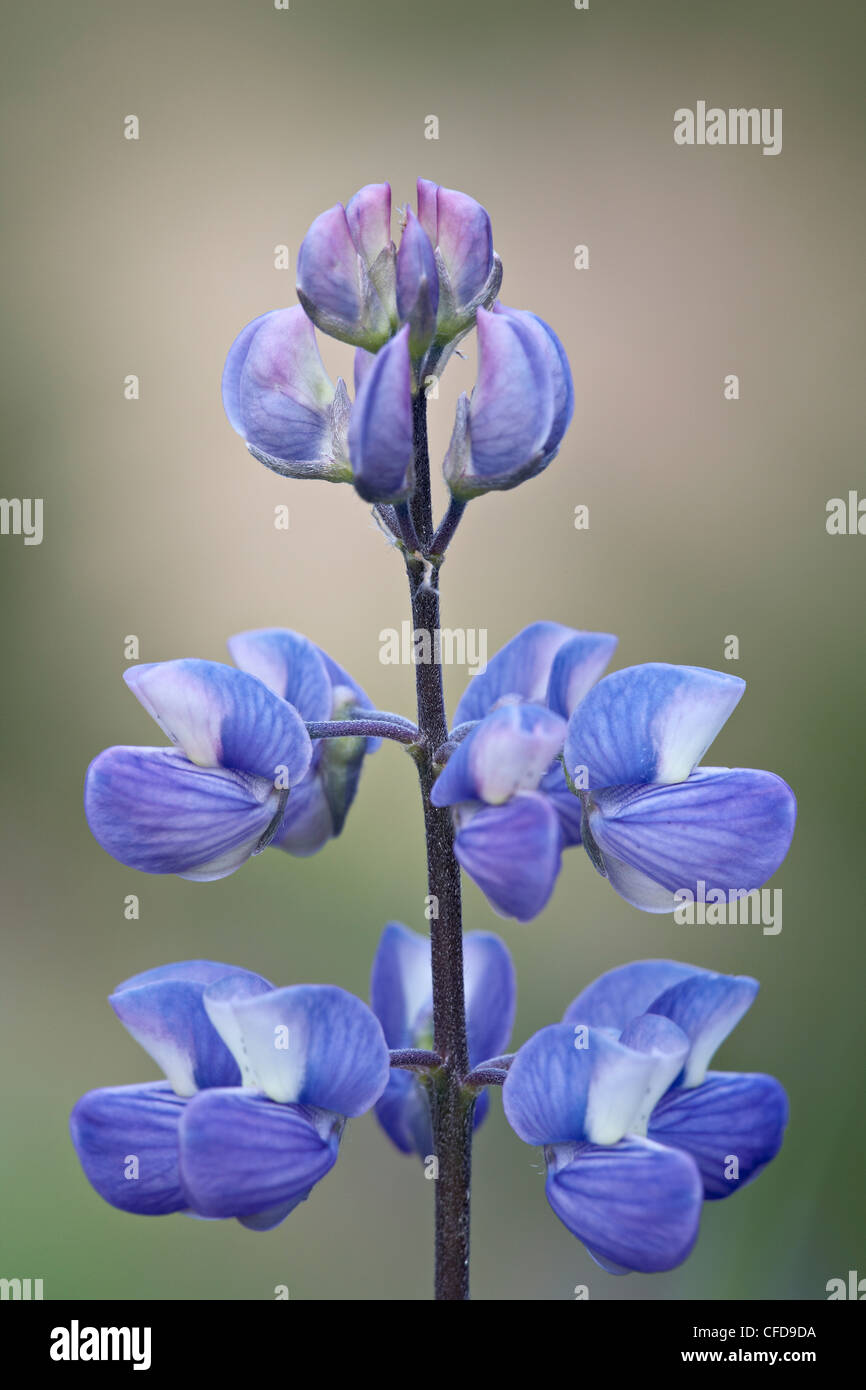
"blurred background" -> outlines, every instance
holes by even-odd
[[[365,997],[374,945],[389,917],[423,930],[423,832],[413,765],[394,744],[370,759],[344,835],[308,862],[270,851],[227,880],[204,885],[137,874],[112,861],[89,836],[81,805],[86,764],[110,743],[160,743],[158,731],[121,682],[125,636],[138,636],[141,660],[224,656],[225,637],[244,628],[281,624],[306,632],[351,670],[381,707],[413,713],[413,669],[379,664],[379,633],[408,617],[402,569],[351,488],[283,481],[252,461],[222,415],[218,382],[228,344],[253,315],[293,303],[296,250],[313,217],[366,182],[387,179],[402,204],[420,175],[472,193],[491,211],[506,303],[536,309],[562,336],[576,377],[577,417],[554,466],[526,487],[472,503],[443,573],[444,625],[488,629],[490,652],[537,617],[620,634],[618,665],[657,660],[723,667],[747,679],[747,695],[712,750],[713,763],[771,768],[792,783],[801,804],[795,845],[771,886],[783,889],[783,929],[684,926],[634,910],[612,892],[579,850],[568,854],[551,907],[529,926],[499,921],[471,883],[466,885],[466,928],[499,930],[519,968],[517,1043],[548,1022],[598,973],[638,957],[665,955],[761,979],[759,1000],[716,1058],[721,1068],[773,1072],[789,1089],[792,1118],[780,1159],[731,1202],[707,1205],[695,1255],[673,1274],[618,1279],[598,1269],[545,1204],[541,1158],[505,1126],[498,1095],[474,1148],[473,1292],[481,1300],[569,1300],[580,1283],[597,1299],[824,1299],[826,1280],[866,1266],[863,1236],[863,996],[864,538],[826,534],[826,501],[865,486],[862,447],[862,7],[854,3],[604,3],[439,0],[435,5],[337,0],[155,2],[49,1],[7,12],[0,102],[9,132],[1,157],[7,202],[3,414],[6,496],[44,498],[44,543],[0,537],[4,589],[2,1109],[0,1275],[43,1278],[46,1298],[269,1299],[280,1283],[297,1299],[427,1299],[431,1289],[432,1182],[388,1145],[371,1114],[349,1125],[338,1167],[277,1232],[255,1236],[235,1224],[130,1217],[106,1207],[84,1181],[67,1134],[67,1112],[85,1089],[154,1078],[155,1068],[114,1019],[105,997],[127,975],[167,961],[204,956],[255,969],[280,983],[330,980]],[[676,147],[672,113],[696,104],[784,108],[783,149]],[[457,394],[474,380],[470,344],[429,407],[435,460],[445,451]],[[328,368],[350,376],[351,349],[326,343]],[[452,710],[467,674],[445,672]],[[726,374],[740,376],[740,400],[723,399]],[[125,895],[140,896],[140,920],[124,920]],[[726,636],[739,636],[740,661],[724,661]],[[289,532],[274,529],[277,504],[290,506]],[[128,114],[140,118],[140,140],[122,138]],[[140,377],[140,400],[123,398],[127,375]],[[289,246],[290,270],[274,268],[274,247]],[[574,269],[576,245],[589,246],[589,270]],[[425,140],[426,116],[439,116],[439,141]],[[573,527],[578,505],[589,507],[589,530]]]

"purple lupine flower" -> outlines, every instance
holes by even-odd
[[[271,691],[294,707],[305,722],[348,719],[354,710],[372,707],[369,697],[351,676],[322,649],[298,632],[275,628],[246,631],[228,639],[227,647],[236,666],[259,679]],[[365,754],[375,752],[381,742],[377,739],[347,738],[316,740],[307,774],[294,786],[271,844],[299,856],[312,854],[341,832],[356,791]]]
[[[278,989],[258,975],[212,961],[189,961],[153,969],[124,982],[109,999],[119,1019],[163,1071],[167,1081],[105,1088],[87,1093],[77,1103],[69,1120],[73,1142],[87,1179],[102,1198],[121,1210],[145,1216],[184,1212],[211,1219],[235,1218],[252,1230],[268,1230],[279,1224],[335,1165],[345,1118],[365,1113],[381,1096],[389,1076],[389,1056],[379,1022],[362,1001],[338,987],[305,985]]]
[[[563,847],[580,843],[579,803],[567,786],[559,759],[564,740],[567,719],[610,660],[617,642],[611,634],[579,632],[556,623],[542,622],[529,625],[492,658],[484,672],[474,677],[456,709],[455,726],[475,725],[455,747],[430,796],[436,806],[452,806],[456,826],[455,853],[463,869],[476,881],[496,911],[525,922],[538,915],[549,899],[558,875]]]
[[[407,207],[405,211],[405,225],[397,255],[396,268],[396,290],[398,315],[401,323],[410,325],[409,344],[413,361],[423,356],[436,331],[439,296],[439,281],[434,249],[426,233],[411,209]]]
[[[739,678],[707,669],[654,663],[620,670],[600,681],[572,714],[564,749],[565,769],[575,785],[583,807],[582,840],[594,864],[624,899],[646,911],[672,911],[681,893],[722,895],[707,900],[727,900],[759,889],[778,869],[790,846],[796,818],[796,800],[790,787],[776,775],[767,771],[697,766],[743,694],[745,683]]]
[[[314,327],[300,305],[260,315],[243,329],[228,352],[222,380],[223,405],[230,423],[256,458],[280,475],[297,478],[316,478],[334,482],[351,481],[346,442],[349,399],[342,378],[334,388],[326,372],[319,353]]]
[[[458,402],[455,424],[444,466],[445,477],[454,496],[465,501],[490,490],[508,490],[541,472],[554,458],[573,415],[574,397],[570,368],[563,347],[552,329],[536,315],[497,304],[491,313],[479,308],[477,315],[479,354],[478,378],[470,399],[464,393]]]
[[[389,183],[366,185],[344,207],[339,203],[315,219],[301,244],[298,257],[297,296],[312,322],[328,335],[374,352],[386,342],[397,327],[396,296],[396,255],[390,232],[392,196]]]
[[[430,940],[395,922],[385,927],[374,959],[371,978],[371,1006],[381,1023],[389,1049],[431,1049],[433,1045],[433,1011],[431,955]],[[516,1006],[516,976],[508,949],[498,936],[485,932],[471,932],[463,937],[464,983],[470,1068],[499,1055],[509,1044]],[[430,1108],[424,1084],[410,1071],[394,1069],[374,1111],[384,1131],[402,1153],[415,1153],[425,1160],[433,1150]],[[489,1108],[489,1091],[481,1091],[473,1114],[475,1129],[481,1124]]]
[[[362,357],[360,367],[356,364],[357,397],[350,417],[348,443],[354,484],[361,497],[372,503],[405,501],[414,488],[414,459],[411,362],[409,352],[409,326],[405,325],[392,340],[367,362]]]
[[[526,1143],[543,1146],[547,1168],[546,1195],[555,1213],[598,1263],[613,1273],[662,1271],[682,1263],[696,1240],[703,1199],[723,1198],[755,1178],[780,1149],[788,1114],[786,1092],[772,1076],[707,1072],[713,1054],[753,1002],[759,985],[748,977],[726,976],[669,960],[640,961],[608,972],[587,988],[567,1009],[563,1022],[540,1030],[517,1052],[502,1090],[507,1120]]]
[[[436,339],[441,346],[452,345],[472,327],[477,309],[493,305],[501,283],[502,265],[494,251],[490,218],[486,211],[476,200],[461,192],[443,187],[420,178],[417,183],[418,220],[434,250],[439,279],[438,308]]]
[[[368,739],[339,739],[313,748],[303,722],[347,716],[354,707],[370,706],[367,696],[340,666],[306,638],[283,629],[239,633],[228,644],[239,669],[210,661],[184,660],[137,666],[123,674],[128,686],[176,746],[172,748],[113,747],[104,751],[90,764],[85,785],[85,808],[91,831],[102,847],[122,863],[148,873],[172,873],[201,882],[224,877],[273,843],[299,856],[312,853],[341,830],[356,789],[363,756],[379,745]]]
[[[105,750],[89,766],[85,786],[85,808],[90,829],[103,848],[127,866],[151,873],[172,873],[199,881],[225,877],[268,845],[279,825],[292,789],[305,777],[313,751],[304,723],[296,710],[249,674],[212,661],[182,660],[137,666],[124,673],[126,683],[175,747],[115,747]]]

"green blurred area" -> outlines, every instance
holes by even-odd
[[[386,919],[424,927],[421,819],[412,763],[393,745],[371,758],[344,835],[308,862],[271,852],[211,886],[139,875],[111,861],[89,837],[80,802],[86,764],[106,744],[160,741],[122,682],[124,636],[138,635],[142,660],[224,655],[224,638],[241,628],[280,624],[305,631],[350,669],[381,707],[412,713],[412,669],[379,663],[379,633],[408,617],[401,568],[351,489],[283,482],[252,462],[222,416],[218,386],[226,347],[250,317],[294,300],[293,273],[274,270],[274,246],[296,249],[313,215],[372,179],[390,178],[397,202],[411,198],[417,174],[469,191],[488,206],[505,269],[503,300],[542,313],[563,337],[576,377],[577,419],[554,466],[526,488],[472,503],[443,574],[445,624],[488,629],[490,651],[539,616],[620,634],[619,664],[661,659],[735,670],[750,688],[711,754],[715,763],[773,768],[793,784],[801,806],[795,845],[772,885],[784,891],[784,929],[685,927],[637,912],[614,895],[579,850],[569,853],[550,909],[530,926],[498,921],[472,884],[466,887],[466,928],[500,930],[519,968],[518,1041],[553,1019],[595,974],[635,958],[666,955],[761,979],[759,1000],[717,1057],[720,1067],[775,1073],[791,1095],[791,1125],[780,1159],[732,1202],[707,1205],[695,1255],[673,1274],[620,1280],[597,1269],[545,1205],[541,1159],[505,1126],[497,1096],[475,1146],[473,1292],[482,1299],[568,1299],[584,1283],[594,1298],[823,1298],[827,1280],[863,1265],[863,992],[864,538],[826,535],[825,502],[862,487],[862,5],[623,3],[405,3],[293,0],[288,12],[261,3],[49,4],[7,14],[1,103],[10,133],[2,155],[8,214],[3,362],[5,495],[46,499],[43,545],[0,538],[4,588],[2,1115],[0,1275],[44,1278],[46,1298],[269,1299],[281,1283],[298,1299],[421,1299],[430,1295],[433,1191],[420,1166],[391,1149],[370,1115],[350,1124],[337,1168],[278,1232],[254,1236],[235,1224],[135,1218],[108,1209],[86,1185],[67,1136],[67,1114],[81,1091],[155,1075],[104,1001],[119,980],[162,962],[206,955],[259,971],[278,982],[333,981],[366,997],[371,954]],[[696,103],[784,108],[784,152],[675,147],[673,110]],[[453,361],[430,415],[435,454],[445,451],[457,392],[472,387],[472,359]],[[351,352],[329,344],[327,364],[350,377]],[[740,375],[740,401],[722,399],[726,373]],[[141,119],[140,142],[121,138],[128,113]],[[123,378],[140,375],[141,400],[124,400]],[[274,530],[274,506],[290,505],[290,531]],[[740,637],[740,662],[723,661],[726,635]],[[140,895],[140,921],[123,918],[128,893]],[[590,246],[590,270],[572,268],[578,243]],[[440,140],[424,140],[426,115],[439,115]],[[452,709],[466,673],[447,672]],[[591,509],[588,532],[572,525],[579,504]]]

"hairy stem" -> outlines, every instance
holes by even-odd
[[[438,1164],[435,1197],[435,1295],[438,1300],[464,1300],[469,1298],[469,1248],[471,1149],[474,1100],[460,1084],[468,1068],[464,989],[460,868],[454,854],[454,836],[450,810],[433,806],[429,797],[436,775],[430,754],[418,759],[425,826],[431,919],[434,1048],[444,1063],[428,1082],[435,1154]],[[447,730],[438,637],[439,625],[438,569],[407,558],[413,628],[428,633],[428,650],[434,659],[415,663],[418,726],[427,749],[436,749],[446,740]],[[416,483],[411,505],[413,525],[426,553],[433,537],[425,397],[420,391],[414,405],[414,436]]]

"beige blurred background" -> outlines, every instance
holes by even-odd
[[[568,1300],[583,1282],[594,1298],[824,1298],[826,1280],[863,1266],[863,584],[866,538],[826,535],[825,502],[865,484],[862,448],[863,8],[855,3],[609,3],[406,3],[293,0],[285,13],[259,2],[47,3],[6,13],[2,87],[6,219],[4,367],[5,495],[45,498],[43,545],[0,537],[5,587],[1,1275],[44,1278],[46,1298],[268,1299],[284,1283],[294,1299],[426,1299],[431,1287],[432,1184],[365,1117],[350,1124],[338,1167],[278,1232],[254,1236],[235,1224],[133,1218],[106,1207],[86,1185],[67,1136],[67,1113],[81,1091],[155,1075],[104,1002],[121,978],[165,961],[205,955],[260,971],[281,983],[331,980],[366,997],[370,957],[387,918],[423,927],[423,842],[413,767],[395,745],[370,760],[344,836],[308,862],[270,852],[216,885],[148,877],[116,865],[89,836],[80,801],[86,763],[108,744],[161,740],[122,682],[124,636],[138,635],[143,661],[190,655],[223,659],[225,637],[246,627],[283,624],[307,633],[349,667],[380,706],[412,713],[412,669],[379,664],[379,633],[408,617],[401,568],[351,489],[282,481],[254,463],[223,418],[218,389],[224,354],[237,331],[258,312],[294,302],[294,257],[311,218],[367,181],[390,179],[397,202],[412,198],[416,174],[471,192],[489,208],[505,270],[503,300],[542,313],[562,336],[575,371],[577,416],[558,460],[539,481],[472,504],[443,573],[445,624],[488,629],[491,651],[536,617],[620,634],[619,664],[658,660],[726,667],[748,680],[748,694],[713,749],[713,762],[773,768],[801,798],[798,834],[773,886],[784,889],[784,929],[684,927],[634,910],[611,893],[580,851],[569,852],[551,908],[534,924],[499,923],[473,885],[466,888],[466,927],[500,930],[520,971],[516,1042],[553,1019],[597,973],[637,957],[665,955],[761,979],[759,1000],[717,1058],[723,1068],[774,1072],[789,1089],[793,1116],[782,1156],[751,1188],[706,1209],[698,1249],[679,1272],[620,1280],[599,1271],[546,1207],[540,1159],[505,1126],[497,1096],[474,1151],[473,1290],[483,1300]],[[673,111],[697,102],[784,109],[783,152],[674,146]],[[445,450],[456,393],[472,384],[472,361],[453,361],[431,413],[435,452]],[[349,375],[351,351],[329,343],[328,366]],[[740,375],[740,401],[723,399],[725,374]],[[290,531],[274,530],[274,506],[290,505]],[[740,662],[723,661],[726,635],[740,637]],[[292,270],[274,269],[274,246],[289,245]],[[140,895],[140,921],[123,919],[128,893]],[[140,141],[122,138],[126,115],[140,117]],[[140,376],[141,399],[124,400],[126,375]],[[573,529],[576,505],[590,507],[590,530]],[[590,270],[572,267],[578,243],[589,245]],[[424,140],[427,115],[439,116],[440,140]],[[465,673],[447,672],[452,709]]]

